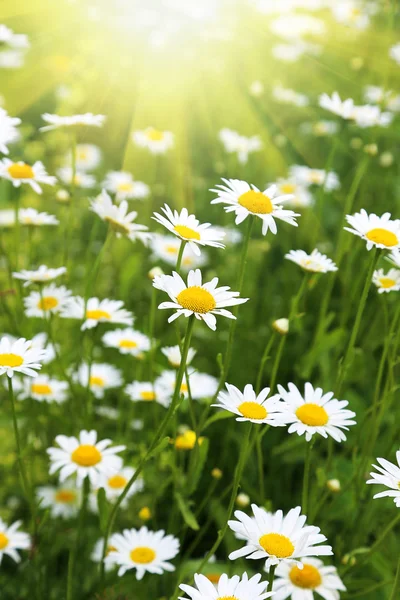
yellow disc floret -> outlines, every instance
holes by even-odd
[[[104,319],[109,320],[111,319],[111,315],[107,312],[99,309],[94,309],[96,310],[87,310],[86,314],[86,318],[89,319],[97,320]]]
[[[51,388],[48,384],[44,384],[32,383],[31,386],[31,391],[33,394],[42,395],[48,395],[52,393],[52,389]]]
[[[55,494],[55,498],[56,502],[61,503],[73,503],[76,499],[77,495],[76,492],[69,490],[61,489]]]
[[[279,558],[287,558],[293,555],[294,549],[295,549],[293,544],[289,538],[281,534],[273,533],[263,535],[259,540],[259,545],[270,555]]]
[[[191,286],[180,292],[177,297],[177,302],[184,308],[196,313],[205,314],[213,310],[216,306],[215,300],[212,294],[205,289],[199,286]]]
[[[11,353],[4,353],[0,354],[0,367],[9,367],[13,368],[21,366],[23,363],[23,359],[21,356]]]
[[[179,235],[185,239],[192,240],[200,240],[201,238],[200,234],[196,231],[184,225],[177,225],[174,227],[174,231],[178,233]]]
[[[393,247],[398,245],[399,241],[396,235],[392,232],[388,230],[381,228],[374,228],[366,233],[366,238],[370,241],[382,245],[386,247]]]
[[[154,561],[156,554],[154,550],[148,547],[138,547],[130,552],[130,557],[133,562],[141,564],[148,564]]]
[[[127,339],[122,339],[121,341],[120,339],[119,346],[120,348],[124,348],[129,349],[137,347],[137,343],[135,341]]]
[[[274,209],[272,202],[270,198],[259,191],[250,190],[242,194],[238,199],[238,203],[245,208],[250,212],[256,214],[271,214]]]
[[[23,163],[19,164],[15,163],[8,167],[8,172],[13,179],[34,179],[34,172],[31,166],[27,164]]]
[[[326,411],[323,407],[318,405],[314,403],[305,403],[296,410],[296,415],[303,424],[316,427],[326,425],[329,419],[328,415]]]
[[[123,476],[117,474],[108,479],[108,486],[114,489],[120,489],[125,487],[127,483],[127,479]]]
[[[52,296],[46,296],[42,298],[41,298],[38,304],[38,308],[45,311],[50,310],[56,308],[59,303],[58,299]]]
[[[267,410],[261,405],[255,402],[242,402],[238,407],[239,412],[246,418],[250,419],[261,420],[265,419],[267,416]]]
[[[73,452],[71,456],[72,461],[80,466],[85,467],[91,467],[96,465],[102,460],[102,456],[99,450],[93,445],[84,444],[77,447]]]
[[[315,589],[321,584],[322,580],[320,573],[318,569],[312,565],[308,564],[304,564],[303,568],[300,570],[298,566],[294,566],[289,573],[289,577],[291,581],[294,585],[303,589]]]
[[[5,549],[8,546],[9,540],[8,538],[4,533],[0,532],[0,551]]]

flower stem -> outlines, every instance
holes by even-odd
[[[275,330],[270,337],[267,343],[263,354],[261,360],[257,377],[256,384],[256,394],[258,395],[260,391],[262,381],[262,377],[265,365],[266,362],[269,356],[269,353],[271,349],[276,336]]]
[[[267,590],[268,592],[272,591],[273,587],[274,578],[276,567],[276,565],[274,565],[270,567],[268,582],[268,586]]]
[[[76,159],[77,143],[76,136],[72,134],[71,145],[71,173],[70,194],[69,205],[68,218],[66,221],[66,226],[64,242],[63,264],[68,268],[70,243],[72,235],[73,223],[73,216],[74,204],[73,200],[75,191],[76,183]]]
[[[397,568],[397,569],[395,578],[392,591],[389,600],[396,600],[397,597],[398,599],[398,593],[396,592],[400,592],[400,554],[399,556]]]
[[[176,267],[176,271],[179,275],[180,272],[183,255],[185,247],[187,242],[184,240],[182,240],[181,243],[177,259]]]
[[[313,440],[309,441],[311,442],[307,442],[305,461],[304,470],[303,482],[302,493],[302,513],[308,515],[309,493],[309,482],[310,476],[311,456],[311,452],[313,444]]]
[[[25,496],[28,501],[28,503],[32,506],[29,481],[27,475],[22,457],[22,448],[16,413],[14,391],[13,392],[12,378],[7,377],[8,381],[9,399],[10,398],[12,410],[12,414],[14,433],[15,440],[17,452],[17,459],[24,492]]]
[[[81,541],[83,530],[85,526],[85,519],[86,515],[88,498],[90,489],[90,481],[87,475],[83,483],[83,487],[81,507],[79,517],[77,531],[77,538],[74,546],[70,551],[68,565],[67,585],[66,600],[73,600],[74,596],[73,593],[73,578],[75,567],[76,554],[79,552],[79,548]],[[83,552],[81,556],[85,556]],[[81,568],[83,566],[81,562]]]

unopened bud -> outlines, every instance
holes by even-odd
[[[327,481],[326,484],[329,490],[336,493],[340,491],[341,489],[341,484],[339,480],[337,479],[331,479]]]
[[[382,167],[389,167],[393,164],[394,160],[393,154],[390,152],[385,152],[381,154],[379,161]]]
[[[236,499],[236,503],[239,507],[243,508],[247,507],[250,503],[250,498],[247,494],[243,493],[239,493]]]
[[[138,514],[139,518],[143,521],[148,521],[151,517],[151,512],[149,508],[150,507],[144,506],[139,512]]]
[[[362,147],[363,141],[361,138],[359,138],[355,137],[357,138],[352,138],[350,141],[350,147],[353,149],[359,149]]]
[[[223,474],[222,470],[218,468],[213,468],[211,472],[211,476],[216,479],[218,480],[222,478]]]
[[[63,189],[61,189],[56,192],[56,200],[61,203],[65,203],[69,202],[70,199],[70,195],[67,190]]]
[[[148,276],[152,281],[156,276],[160,276],[164,274],[163,270],[159,267],[154,267],[148,272]]]
[[[282,335],[286,335],[288,333],[289,329],[289,320],[286,318],[282,318],[275,320],[272,324],[273,328],[279,333]]]
[[[373,143],[371,144],[369,144],[365,145],[363,149],[365,153],[370,155],[372,156],[376,156],[378,153],[378,148],[377,144]]]

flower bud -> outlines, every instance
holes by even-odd
[[[150,507],[145,506],[141,508],[138,514],[139,518],[143,521],[148,521],[151,517],[151,512],[149,508]]]
[[[327,481],[326,484],[329,490],[336,493],[340,491],[341,489],[341,484],[339,480],[337,479],[331,479]]]
[[[279,318],[272,323],[272,327],[279,333],[282,335],[286,335],[288,333],[289,329],[289,320],[286,318]]]
[[[211,474],[212,477],[218,480],[222,478],[223,474],[222,470],[216,467],[212,469]]]
[[[250,503],[250,498],[247,494],[243,493],[239,493],[236,499],[236,504],[241,508],[246,508]]]
[[[149,279],[153,280],[156,276],[160,276],[164,274],[163,270],[159,267],[153,267],[148,273],[148,275]]]

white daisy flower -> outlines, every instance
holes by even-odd
[[[390,97],[392,93],[390,90],[386,91],[382,87],[373,85],[366,85],[364,89],[363,95],[366,102],[375,104],[381,104]]]
[[[60,470],[59,477],[60,482],[64,481],[74,473],[77,477],[77,484],[80,488],[87,475],[93,487],[97,487],[101,476],[106,475],[110,476],[117,473],[122,468],[122,459],[116,454],[126,449],[124,445],[109,447],[112,442],[108,439],[97,441],[97,432],[93,430],[89,431],[83,430],[79,433],[79,438],[62,435],[58,435],[55,439],[60,448],[53,447],[46,449],[51,461],[50,471],[50,476]]]
[[[215,204],[222,203],[228,205],[223,209],[227,212],[234,212],[236,215],[235,223],[239,224],[245,220],[249,215],[256,215],[263,221],[262,234],[265,236],[269,229],[274,234],[278,233],[275,219],[279,219],[297,227],[295,218],[300,215],[290,210],[283,210],[282,203],[293,198],[292,194],[277,196],[277,189],[276,185],[269,186],[263,193],[255,186],[244,181],[233,179],[222,179],[225,185],[218,185],[212,191],[217,193],[218,197],[212,200],[210,204]]]
[[[174,236],[167,235],[153,234],[151,241],[151,247],[153,252],[152,259],[155,260],[160,259],[175,268],[181,245],[181,240]],[[201,255],[194,254],[190,246],[186,243],[183,253],[181,266],[182,270],[188,270],[198,268],[204,266],[207,261],[205,252],[203,251]]]
[[[102,338],[103,343],[108,347],[116,348],[123,354],[129,354],[133,356],[140,356],[145,352],[150,351],[150,340],[146,335],[131,328],[124,329],[119,329],[107,332]]]
[[[179,540],[171,535],[166,535],[162,529],[156,532],[149,531],[144,525],[140,530],[132,529],[130,530],[126,529],[120,534],[113,535],[113,545],[117,549],[109,553],[106,559],[106,563],[119,565],[118,575],[122,576],[127,570],[136,569],[136,579],[141,580],[146,572],[161,574],[165,571],[174,571],[175,567],[168,561],[174,558],[179,553]]]
[[[308,381],[305,385],[304,398],[294,383],[289,383],[287,392],[282,386],[278,384],[278,392],[284,402],[281,410],[285,413],[286,423],[291,423],[288,429],[288,433],[296,433],[300,436],[304,434],[308,443],[314,434],[319,434],[326,438],[330,436],[337,442],[345,441],[346,437],[342,430],[348,430],[349,426],[356,424],[354,420],[355,413],[344,408],[350,404],[345,400],[340,401],[334,398],[334,392],[324,393],[321,388],[314,388]]]
[[[165,347],[161,348],[161,352],[166,356],[171,366],[175,368],[179,368],[181,361],[181,352],[180,348],[177,344],[176,346]],[[193,348],[189,348],[187,356],[186,364],[189,365],[195,356],[196,352]]]
[[[40,350],[44,352],[41,362],[44,364],[48,364],[53,361],[56,356],[56,349],[53,344],[49,343],[47,334],[42,332],[35,335],[30,342],[30,347],[34,349]]]
[[[13,68],[21,68],[24,63],[24,53],[19,50],[2,50],[0,53],[0,68],[12,69]]]
[[[7,336],[0,338],[0,375],[7,374],[8,377],[12,377],[15,373],[19,373],[33,377],[38,376],[37,371],[41,369],[41,364],[44,352],[31,346],[31,341],[24,338],[20,338],[15,341],[11,341]]]
[[[19,49],[26,49],[29,47],[29,43],[28,38],[26,34],[18,34],[5,25],[0,23],[0,47],[6,46],[10,48]]]
[[[133,222],[137,216],[137,211],[128,212],[128,203],[124,199],[119,205],[113,204],[111,198],[104,189],[101,194],[95,199],[90,201],[90,209],[98,215],[104,222],[108,223],[115,233],[117,237],[126,236],[132,241],[140,239],[145,245],[151,237],[147,227]]]
[[[388,112],[382,112],[378,106],[364,105],[359,106],[354,106],[352,116],[352,118],[358,127],[365,128],[379,126],[386,127],[390,125],[393,119],[392,113]]]
[[[0,164],[0,177],[11,181],[14,187],[18,188],[23,184],[28,184],[36,193],[41,194],[43,190],[39,184],[44,184],[54,186],[56,183],[56,177],[48,175],[42,162],[38,161],[31,166],[23,162],[14,162],[4,157]]]
[[[232,292],[229,287],[225,286],[217,288],[218,280],[217,276],[209,282],[203,284],[201,270],[189,271],[186,285],[178,273],[173,272],[172,276],[164,275],[156,276],[153,280],[153,286],[167,293],[173,302],[164,302],[159,305],[158,309],[175,309],[176,311],[173,315],[169,317],[168,322],[170,323],[182,315],[186,317],[193,315],[199,320],[203,320],[212,330],[216,329],[216,315],[227,317],[233,319],[237,318],[230,312],[224,308],[237,305],[247,302],[248,298],[239,298],[239,292]]]
[[[304,36],[311,35],[324,35],[326,28],[325,22],[321,19],[308,14],[289,13],[278,17],[271,21],[270,26],[270,30],[276,35],[281,37],[295,40]]]
[[[82,330],[94,328],[100,323],[109,323],[122,324],[132,326],[134,319],[132,313],[123,308],[123,302],[118,300],[100,299],[94,297],[88,299],[85,312],[85,302],[82,297],[78,296],[69,299],[60,314],[61,317],[85,320],[81,327]]]
[[[104,541],[103,537],[96,542],[90,557],[92,561],[100,564],[103,558]],[[112,534],[108,539],[108,545],[106,553],[106,558],[109,554],[109,553],[116,550],[115,546],[113,544],[113,539],[115,534]],[[115,568],[115,564],[111,563],[105,563],[105,571],[110,571]]]
[[[71,185],[73,182],[75,187],[87,189],[94,188],[96,185],[96,179],[94,176],[83,171],[76,171],[73,179],[73,170],[71,166],[68,166],[57,169],[57,175],[64,184]]]
[[[78,514],[81,501],[81,493],[72,480],[70,481],[66,480],[64,484],[56,487],[52,486],[42,486],[37,488],[36,495],[40,503],[40,508],[50,508],[50,515],[55,518],[60,517],[66,519],[74,518]]]
[[[16,127],[21,124],[21,119],[12,117],[10,117],[5,109],[0,108],[0,152],[9,155],[8,144],[15,142],[19,139],[19,133]],[[2,27],[0,24],[0,28]]]
[[[318,137],[331,136],[337,133],[338,129],[338,124],[334,121],[320,120],[313,123],[304,123],[300,126],[301,132],[308,134],[312,134]]]
[[[400,42],[390,47],[389,52],[389,56],[396,62],[400,65]]]
[[[366,484],[376,484],[385,486],[390,489],[374,495],[374,498],[388,497],[392,497],[396,506],[400,508],[400,449],[396,454],[397,465],[390,462],[383,458],[377,458],[378,465],[372,465],[379,472],[370,472],[372,479],[368,480]]]
[[[315,249],[309,254],[302,250],[291,250],[289,253],[285,254],[285,258],[297,264],[306,271],[317,273],[324,273],[337,271],[337,267],[333,261],[325,255],[321,253],[316,249]]]
[[[300,184],[306,186],[315,185],[322,186],[327,191],[331,191],[340,188],[340,182],[338,176],[335,172],[331,171],[328,172],[322,169],[314,169],[301,165],[292,165],[289,170],[289,177],[292,178]]]
[[[33,208],[21,208],[18,213],[18,220],[22,225],[31,226],[54,225],[58,225],[59,221],[55,215],[51,215],[45,212],[40,212]]]
[[[304,208],[312,206],[314,204],[314,200],[313,196],[309,190],[308,186],[301,184],[294,179],[284,179],[280,178],[275,183],[278,191],[278,195],[292,195],[291,199],[286,201],[286,205],[296,209]]]
[[[165,154],[174,144],[174,136],[172,132],[158,130],[152,127],[149,127],[144,130],[135,131],[132,135],[132,139],[135,144],[140,147],[146,148],[153,154]]]
[[[89,378],[89,368],[87,364],[84,363],[79,366],[77,373],[75,374],[75,378],[80,384],[82,386],[86,388],[89,383],[89,388],[97,399],[103,398],[106,390],[121,386],[123,382],[121,371],[114,366],[104,363],[92,363],[90,371],[90,381]]]
[[[383,249],[393,250],[400,247],[400,220],[391,220],[391,213],[384,213],[381,217],[373,213],[369,214],[362,208],[361,211],[352,215],[347,215],[346,220],[351,226],[351,228],[345,226],[345,230],[350,232],[360,237],[366,241],[367,245],[367,250],[371,250],[374,246]]]
[[[207,374],[197,372],[197,371],[190,370],[189,375],[190,394],[193,399],[198,400],[205,398],[213,397],[218,387],[218,380],[214,377]],[[175,389],[177,372],[174,370],[166,370],[156,379],[155,384],[158,389],[163,390],[165,395],[172,398]],[[180,394],[187,398],[189,394],[189,389],[187,379],[185,374],[180,389]]]
[[[326,541],[326,537],[320,533],[320,528],[305,525],[307,517],[301,514],[301,507],[292,508],[284,517],[282,510],[273,513],[269,513],[252,503],[253,518],[241,511],[235,511],[234,515],[238,520],[230,520],[228,523],[233,532],[242,536],[248,543],[242,548],[233,552],[228,556],[232,560],[243,557],[254,559],[266,559],[266,567],[277,565],[283,562],[290,565],[297,565],[302,568],[301,558],[311,556],[332,555],[332,548],[328,545],[320,545]]]
[[[246,164],[248,161],[248,157],[250,153],[261,150],[263,145],[261,139],[257,135],[249,137],[244,136],[233,130],[224,127],[219,133],[219,138],[227,153],[237,153],[238,161],[242,164]]]
[[[55,379],[46,374],[39,374],[33,381],[28,378],[24,380],[22,389],[20,393],[20,398],[23,399],[31,398],[37,401],[50,403],[54,402],[60,404],[66,401],[68,392],[68,385],[66,382]]]
[[[18,563],[21,560],[17,550],[26,550],[30,548],[31,543],[29,535],[23,532],[18,531],[18,530],[23,521],[16,521],[10,527],[0,518],[0,564],[5,554]]]
[[[166,203],[161,209],[165,216],[155,212],[152,218],[165,227],[172,233],[188,244],[196,256],[201,254],[199,246],[209,246],[219,248],[225,247],[221,242],[223,235],[219,232],[215,232],[209,223],[200,224],[195,215],[189,215],[187,209],[183,208],[179,214],[176,210],[172,211]]]
[[[343,24],[349,27],[353,27],[360,30],[366,29],[370,23],[370,19],[364,4],[358,1],[352,0],[340,0],[331,5],[332,14],[338,22]]]
[[[107,191],[115,194],[115,199],[118,203],[122,200],[135,199],[142,200],[148,197],[150,193],[150,189],[148,185],[143,182],[134,180],[132,174],[128,172],[116,171],[112,171],[107,173],[102,185]]]
[[[284,426],[286,422],[283,412],[279,395],[274,395],[268,398],[271,389],[266,386],[257,396],[251,384],[246,385],[243,392],[233,385],[226,383],[227,392],[220,391],[217,399],[218,403],[211,405],[226,410],[238,416],[235,421],[249,421],[253,423],[265,423],[272,426]]]
[[[105,490],[107,499],[112,502],[115,502],[124,490],[126,486],[135,473],[135,469],[131,467],[122,467],[117,473],[110,476],[103,475],[99,481],[98,488],[104,488]],[[129,489],[127,494],[121,506],[123,507],[127,505],[128,499],[137,493],[143,490],[143,479],[138,477],[134,483]]]
[[[393,251],[386,257],[389,262],[394,265],[398,268],[400,268],[400,250],[398,249],[396,249]]]
[[[300,559],[303,566],[301,570],[297,565],[291,566],[284,563],[279,564],[275,573],[275,579],[273,585],[273,593],[274,600],[285,600],[290,597],[293,600],[314,600],[314,592],[319,596],[327,600],[339,600],[339,591],[347,591],[334,566],[325,566],[321,560],[312,557]]]
[[[278,102],[284,104],[292,105],[300,107],[304,107],[309,105],[309,100],[307,96],[303,94],[299,93],[294,90],[290,88],[285,87],[280,84],[275,85],[272,91],[273,98]]]
[[[25,314],[29,317],[36,317],[45,318],[47,315],[60,313],[66,306],[68,301],[71,297],[71,291],[64,286],[56,286],[54,283],[47,286],[43,286],[41,294],[37,291],[32,291],[28,296],[24,298]]]
[[[337,91],[332,94],[332,97],[325,93],[319,97],[319,106],[347,120],[352,119],[354,108],[354,102],[351,98],[342,101]]]
[[[170,394],[167,394],[164,388],[154,385],[150,382],[136,382],[126,385],[125,392],[132,402],[137,402],[141,401],[148,402],[156,402],[167,408],[171,402],[171,398]]]
[[[40,284],[49,282],[66,273],[66,267],[55,268],[49,268],[45,265],[41,265],[37,270],[23,270],[20,272],[14,272],[13,275],[14,278],[19,279],[25,281],[24,287],[28,286],[32,283]]]
[[[99,165],[103,156],[99,147],[93,144],[84,144],[77,144],[76,149],[76,169],[79,171],[90,171],[96,169]],[[72,159],[72,155],[70,151],[66,157],[66,163],[71,166]]]
[[[39,131],[46,131],[56,129],[62,127],[87,126],[102,127],[106,118],[104,115],[95,115],[92,113],[88,113],[69,116],[60,116],[55,114],[43,113],[42,118],[48,125],[41,127]]]
[[[7,209],[3,210],[0,210],[0,227],[3,228],[8,228],[14,226],[16,221],[15,218],[15,210],[13,209]]]
[[[382,268],[374,271],[372,280],[376,287],[377,287],[380,294],[387,293],[400,290],[400,272],[398,269],[392,268],[386,274]]]
[[[246,572],[241,577],[237,575],[230,578],[225,574],[221,574],[215,587],[208,577],[204,575],[196,574],[194,576],[195,587],[184,584],[179,586],[191,600],[219,600],[223,599],[248,600],[264,600],[272,596],[273,592],[265,592],[268,586],[268,582],[260,582],[262,576],[259,574],[255,575],[249,579]],[[180,600],[186,600],[186,598],[180,597]]]

